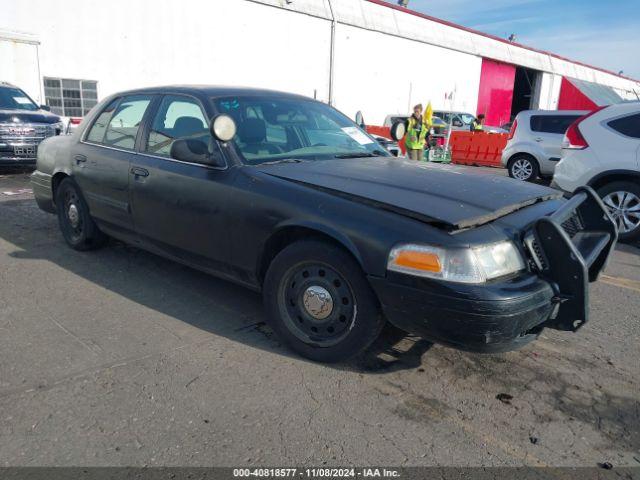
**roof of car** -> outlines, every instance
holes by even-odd
[[[575,115],[584,115],[590,112],[586,110],[526,110],[528,111],[523,111],[518,114],[518,116],[528,116],[532,115],[543,116],[552,116]]]
[[[461,111],[445,110],[434,110],[434,113],[442,113],[461,114],[470,115],[474,116],[472,113],[468,112]]]
[[[273,90],[234,86],[196,85],[167,85],[163,86],[148,87],[120,92],[113,94],[117,96],[146,93],[166,93],[170,92],[197,95],[203,95],[209,97],[220,97],[248,95],[270,96],[277,97],[286,97],[300,99],[310,100],[310,98],[297,94]]]

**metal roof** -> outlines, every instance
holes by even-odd
[[[625,100],[611,88],[607,86],[581,80],[571,78],[566,79],[598,106],[604,106],[621,103]]]

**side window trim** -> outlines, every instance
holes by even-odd
[[[167,95],[161,94],[153,94],[151,101],[143,118],[141,124],[141,128],[139,128],[134,149],[135,153],[145,153],[144,149],[150,132],[153,121],[163,99]]]
[[[90,124],[85,130],[82,135],[81,142],[93,145],[101,146],[105,146],[103,142],[106,135],[106,131],[111,120],[114,114],[117,110],[124,97],[116,97],[110,101],[106,103],[102,109],[96,114]],[[101,142],[90,141],[86,139],[93,128],[94,128],[95,124],[100,117],[103,112],[112,104],[115,99],[117,101],[113,109],[106,122],[107,128],[106,126],[102,136]]]

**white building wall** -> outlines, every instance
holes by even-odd
[[[293,92],[328,101],[330,79],[331,23],[337,21],[334,96],[336,106],[352,117],[356,110],[363,110],[369,123],[381,123],[387,114],[405,112],[414,103],[432,101],[435,108],[452,108],[475,112],[482,57],[528,67],[543,72],[539,101],[542,108],[555,108],[561,75],[612,86],[626,98],[635,98],[634,92],[640,92],[640,83],[568,61],[364,0],[227,0],[66,0],[62,3],[45,0],[0,0],[0,28],[34,33],[40,41],[40,64],[42,76],[97,80],[99,97],[130,88],[177,83],[234,84],[271,88]],[[37,68],[33,55],[20,53],[20,69]],[[454,106],[444,103],[444,94],[458,88]],[[36,97],[40,94],[29,82],[27,90]]]
[[[423,103],[425,107],[430,100],[435,109],[456,109],[475,112],[477,105],[482,58],[418,42],[409,42],[404,39],[346,25],[339,24],[336,33],[335,55],[334,98],[336,107],[352,118],[358,110],[362,110],[366,122],[373,125],[382,125],[387,114],[407,114],[416,103]],[[445,94],[455,91],[455,104],[445,100]]]
[[[629,91],[640,88],[640,82],[627,79],[589,67],[584,66],[541,52],[528,49],[523,47],[434,21],[364,0],[332,0],[337,17],[340,22],[434,45],[537,70],[594,82]],[[311,3],[317,0],[295,0],[296,5]]]
[[[7,31],[0,30],[0,80],[8,82],[21,87],[30,96],[38,103],[44,103],[42,96],[42,84],[39,73],[38,54],[38,41],[34,36]]]
[[[330,51],[330,24],[328,20],[242,0],[227,1],[163,0],[65,0],[64,4],[38,0],[0,0],[1,8],[0,28],[6,23],[18,30],[37,32],[41,41],[41,71],[43,76],[98,80],[99,97],[124,89],[165,84],[236,84],[284,90],[328,100],[328,74]]]

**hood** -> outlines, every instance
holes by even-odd
[[[61,117],[44,110],[31,111],[21,110],[4,110],[0,109],[0,123],[34,123],[53,124],[61,121]]]
[[[281,163],[259,165],[255,167],[265,174],[301,184],[355,201],[367,204],[420,220],[451,231],[473,227],[485,224],[532,204],[562,197],[561,193],[552,189],[479,171],[475,172],[457,167],[443,167],[439,165],[411,162],[389,158],[364,158],[360,159],[340,159],[321,161],[306,161],[299,163]]]

